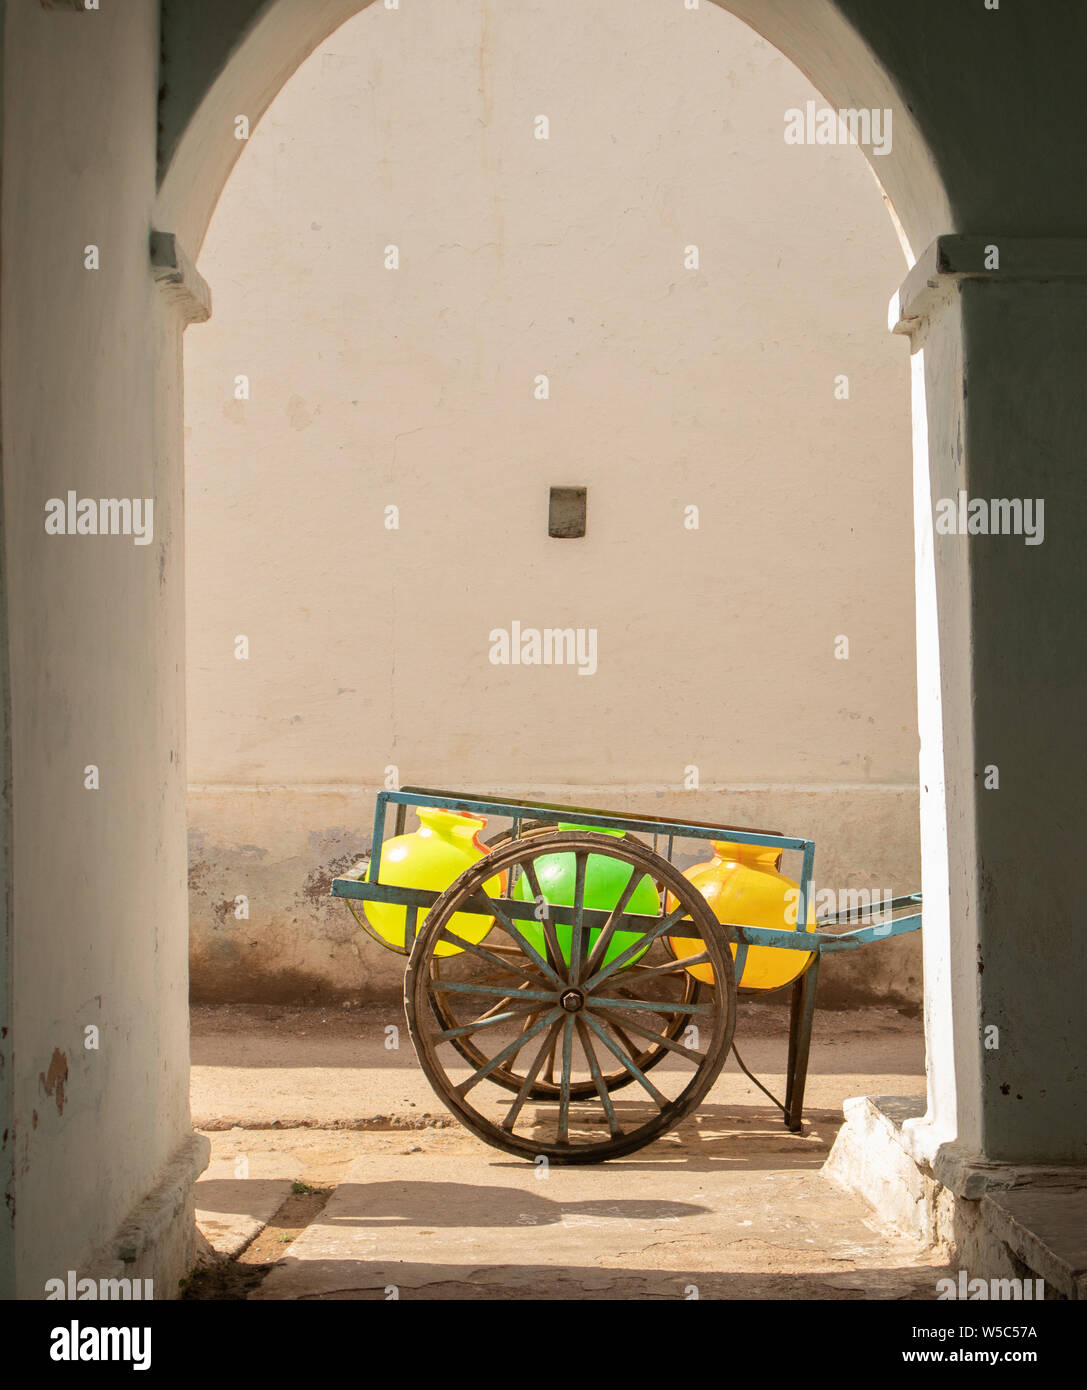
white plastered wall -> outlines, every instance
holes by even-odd
[[[599,6],[415,5],[394,14],[373,6],[332,35],[292,78],[254,132],[218,206],[199,262],[217,297],[214,319],[186,336],[189,497],[189,708],[195,986],[209,997],[285,997],[315,991],[395,991],[397,971],[325,897],[328,869],[354,857],[366,842],[371,799],[391,763],[402,779],[772,825],[817,838],[822,883],[909,891],[918,878],[908,381],[905,345],[885,333],[885,302],[905,269],[894,227],[860,150],[785,145],[784,111],[822,98],[799,72],[754,32],[718,9],[663,12],[653,0],[610,0]],[[512,623],[597,629],[598,671],[492,666],[488,633]],[[920,997],[916,942],[840,972],[871,992]],[[547,538],[548,485],[589,486],[589,535],[579,542]],[[536,115],[549,116],[550,139],[533,139]],[[550,400],[533,397],[539,373],[550,377]],[[400,270],[384,268],[386,245],[399,247]],[[236,895],[250,898],[250,919],[233,916]],[[685,506],[699,507],[699,530],[685,528]],[[399,530],[385,529],[386,506],[399,507]],[[687,246],[698,246],[700,269],[684,269]],[[234,659],[237,636],[249,638],[249,660]],[[849,377],[849,400],[835,399],[837,376]],[[701,789],[683,790],[695,765]]]

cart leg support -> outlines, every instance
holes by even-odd
[[[802,1125],[803,1105],[809,1057],[813,1018],[815,1006],[820,956],[816,953],[810,965],[795,983],[792,994],[785,1108],[785,1125],[792,1132],[800,1132]]]

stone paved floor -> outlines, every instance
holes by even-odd
[[[920,1025],[887,1008],[818,1017],[805,1133],[786,1134],[773,1108],[731,1062],[694,1118],[647,1149],[604,1165],[537,1170],[479,1142],[451,1122],[418,1069],[403,1029],[400,1049],[385,1048],[386,1027],[397,1011],[373,1007],[362,1011],[205,1009],[193,1019],[193,1112],[213,1140],[213,1163],[198,1187],[201,1227],[217,1250],[233,1256],[244,1250],[290,1194],[292,1180],[332,1191],[322,1208],[268,1257],[273,1266],[249,1296],[256,1299],[791,1299],[934,1299],[941,1259],[875,1228],[862,1201],[834,1187],[819,1171],[841,1121],[841,1099],[854,1094],[906,1094],[924,1089]],[[736,1035],[746,1063],[779,1095],[783,1091],[784,1016],[766,1005],[747,1008]]]

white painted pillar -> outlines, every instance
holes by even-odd
[[[1080,918],[1080,867],[1087,816],[1082,783],[1087,763],[1087,634],[1087,488],[1083,480],[1087,406],[1087,241],[941,237],[913,269],[892,306],[893,326],[911,336],[914,357],[919,671],[928,1115],[905,1126],[920,1156],[932,1158],[941,1145],[952,1145],[967,1162],[1042,1164],[1082,1163],[1087,1156],[1087,955]],[[1020,534],[982,534],[981,523],[1014,526],[1019,515]],[[945,499],[956,503],[955,534],[941,534],[941,515],[952,521]],[[977,532],[958,535],[959,515]],[[991,504],[1007,498],[1006,514]]]

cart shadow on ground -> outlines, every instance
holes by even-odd
[[[703,1102],[695,1115],[635,1154],[610,1160],[607,1168],[620,1167],[626,1171],[754,1171],[819,1170],[823,1165],[843,1120],[841,1110],[815,1109],[806,1110],[803,1131],[793,1134],[785,1129],[780,1114],[769,1106],[761,1107]],[[616,1117],[628,1132],[654,1117],[652,1106],[615,1102]],[[524,1161],[507,1157],[492,1159],[492,1166],[502,1169],[525,1169]],[[604,1128],[594,1122],[592,1129]]]
[[[344,1183],[337,1188],[338,1205],[359,1210],[359,1216],[335,1215],[328,1223],[338,1229],[358,1227],[462,1228],[468,1226],[483,1228],[507,1227],[512,1229],[556,1225],[571,1228],[585,1226],[620,1226],[627,1222],[644,1221],[675,1223],[710,1213],[711,1207],[693,1200],[650,1199],[564,1200],[539,1192],[501,1185],[463,1183],[451,1180]]]
[[[355,1225],[402,1223],[457,1227],[464,1224],[465,1200],[471,1201],[474,1225],[515,1227],[538,1224],[569,1224],[581,1217],[671,1220],[703,1213],[709,1209],[691,1200],[625,1200],[557,1202],[543,1192],[549,1173],[523,1160],[507,1157],[478,1141],[476,1152],[480,1165],[503,1178],[530,1175],[538,1180],[540,1191],[531,1193],[499,1183],[486,1185],[487,1204],[479,1205],[479,1185],[415,1179],[406,1164],[402,1178],[359,1185],[341,1181],[336,1190],[345,1198],[355,1186],[365,1215],[344,1223]],[[600,1165],[554,1165],[554,1172],[605,1172],[613,1177],[630,1172],[658,1172],[662,1174],[819,1172],[842,1117],[834,1111],[814,1111],[802,1134],[785,1133],[772,1110],[710,1104],[676,1129],[635,1154]],[[257,1216],[280,1183],[250,1178],[218,1180],[201,1182],[199,1204],[202,1212]],[[683,1197],[698,1195],[691,1187]]]

